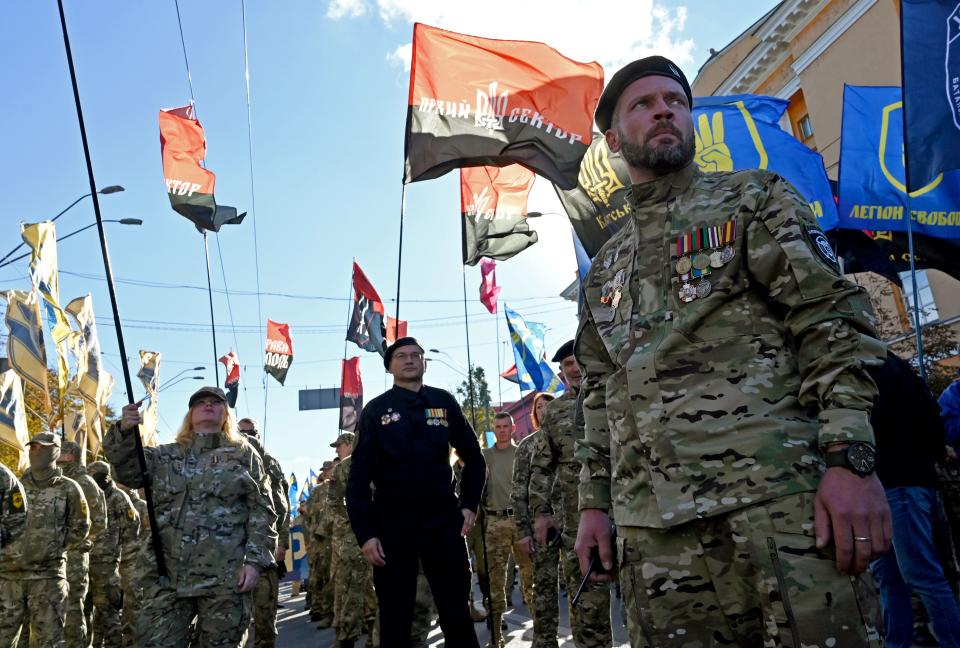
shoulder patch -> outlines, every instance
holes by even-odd
[[[10,496],[10,502],[13,509],[18,510],[23,508],[24,504],[23,498],[22,494],[18,491],[13,491]]]
[[[818,227],[807,226],[806,232],[809,239],[815,252],[826,264],[839,273],[839,262],[837,256],[829,242],[824,232]]]

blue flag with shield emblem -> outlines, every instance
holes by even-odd
[[[906,216],[912,215],[914,232],[942,238],[960,238],[960,172],[944,173],[908,195],[905,178],[902,103],[900,87],[845,86],[843,107],[839,183],[839,215],[841,228],[877,231],[905,231],[907,226]]]
[[[514,351],[518,383],[521,389],[531,389],[557,395],[563,394],[564,384],[550,366],[546,359],[544,345],[545,325],[535,322],[527,322],[516,312],[504,305],[504,310]]]
[[[297,513],[297,506],[298,502],[297,498],[298,488],[298,482],[295,473],[291,473],[290,478],[288,496],[290,504],[290,513],[291,517],[296,517]]]
[[[793,185],[808,202],[822,229],[827,230],[837,227],[837,214],[832,192],[820,154],[810,149],[780,127],[779,122],[787,108],[789,101],[761,95],[731,95],[694,98],[693,116],[696,144],[695,161],[703,172],[761,169],[777,173]]]
[[[942,172],[960,169],[960,0],[902,0],[901,5],[904,105],[907,127],[906,150],[910,185],[909,189],[916,190],[931,184]]]

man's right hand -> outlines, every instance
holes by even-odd
[[[526,536],[518,540],[517,544],[522,551],[529,556],[533,556],[535,549],[533,538],[530,536]]]
[[[120,430],[125,431],[135,428],[141,423],[142,419],[139,409],[143,402],[142,400],[135,403],[129,404],[123,407],[122,411],[122,415],[120,423]]]
[[[594,571],[590,577],[591,582],[596,581],[610,581],[613,576],[614,563],[611,548],[610,534],[611,522],[607,513],[600,509],[582,509],[581,514],[575,548],[582,574],[586,574],[589,568],[591,549],[598,546],[600,559],[605,572]]]
[[[547,542],[547,534],[549,527],[558,528],[553,515],[537,514],[534,524],[534,537],[538,545],[542,546],[546,546]]]
[[[362,548],[362,552],[366,560],[374,566],[377,567],[381,567],[385,566],[385,556],[380,542],[378,538],[374,537],[366,541]]]

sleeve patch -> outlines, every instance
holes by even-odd
[[[839,272],[839,264],[837,256],[824,233],[821,229],[814,227],[809,227],[806,231],[815,252],[829,267]]]
[[[10,500],[12,508],[16,510],[22,509],[24,505],[23,497],[21,493],[17,491],[11,492]]]

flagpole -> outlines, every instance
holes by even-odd
[[[405,195],[406,183],[402,183],[400,221],[398,251],[397,289],[396,295],[395,318],[396,317],[394,338],[398,337],[400,317],[400,299],[401,277],[402,255],[403,231],[405,204]]]
[[[921,378],[926,379],[922,334],[920,319],[919,299],[916,274],[912,221],[911,200],[911,192],[914,188],[911,184],[909,158],[907,109],[906,94],[906,84],[903,49],[903,22],[901,14],[899,22],[900,32],[901,93],[901,110],[903,134],[904,169],[905,173],[906,195],[906,202],[908,249],[910,257],[910,271],[913,295],[914,325],[917,347],[918,370]]]
[[[216,344],[216,331],[214,315],[214,310],[212,294],[211,272],[207,232],[203,230],[203,238],[206,266],[208,293],[212,338],[215,375],[215,385],[219,387],[219,362]]]
[[[473,369],[471,358],[469,330],[467,299],[466,272],[466,266],[462,265],[462,272],[463,293],[464,315],[464,321],[466,340],[468,366],[467,369],[468,386],[470,398],[470,403],[472,414],[472,422],[475,434],[477,431],[476,404],[474,394]]]
[[[496,306],[495,318],[497,359],[498,363],[498,391],[500,406],[503,407],[502,376],[502,357],[499,330],[499,300]]]
[[[341,394],[338,421],[338,429],[342,430],[341,426],[343,421],[342,414],[342,408],[343,398],[342,394],[343,388],[343,368],[347,355],[349,341],[345,334],[344,345],[343,360],[341,364],[341,386],[340,384]],[[353,296],[353,287],[352,270],[351,272],[351,279],[347,303],[348,307],[348,332],[350,325],[352,316]]]
[[[58,0],[58,9],[80,132],[101,249],[119,351],[121,356],[121,365],[129,405],[134,403],[132,382],[128,365],[110,260],[97,191],[83,115],[76,75],[62,0]],[[161,583],[167,581],[167,570],[153,502],[151,478],[147,471],[145,455],[139,428],[133,436],[147,507],[151,533],[152,546]]]

